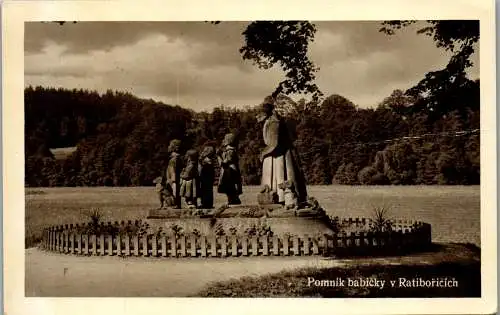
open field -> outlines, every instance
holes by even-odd
[[[315,197],[330,214],[342,217],[371,217],[375,206],[389,206],[390,217],[422,220],[432,225],[432,237],[434,242],[452,242],[473,243],[480,247],[480,186],[309,186],[309,195]],[[74,188],[26,188],[26,210],[25,215],[26,239],[30,244],[41,236],[42,228],[52,225],[85,222],[89,219],[84,214],[94,208],[99,208],[103,214],[103,221],[112,221],[144,219],[149,210],[158,206],[157,197],[153,187],[108,187]],[[244,204],[255,204],[259,187],[244,187],[244,194],[241,199]],[[216,194],[215,205],[217,207],[225,202],[225,195]]]
[[[101,257],[97,256],[83,257],[46,252],[33,248],[26,250],[26,296],[291,296],[477,296],[479,283],[479,253],[469,250],[461,245],[447,245],[444,250],[433,253],[422,253],[399,257],[344,259],[317,257],[245,257],[222,259],[196,259],[182,258],[176,259]],[[309,191],[329,213],[343,217],[370,217],[374,206],[385,206],[390,208],[390,215],[395,218],[418,219],[432,224],[433,241],[443,243],[458,242],[480,244],[480,190],[478,186],[414,186],[410,187],[336,186],[310,186]],[[38,238],[44,226],[82,222],[89,220],[84,213],[98,207],[104,214],[103,221],[113,221],[143,219],[149,210],[158,206],[153,187],[119,188],[37,188],[26,190],[26,236],[28,241]],[[456,277],[460,282],[460,288],[450,291],[408,290],[404,292],[396,290],[359,291],[315,290],[304,285],[308,275],[319,277],[350,276],[376,276],[381,279],[392,279],[394,271],[412,278],[416,275]],[[259,187],[245,187],[242,201],[246,204],[254,204]],[[216,194],[216,206],[222,205],[225,200],[224,196]]]

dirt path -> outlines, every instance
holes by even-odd
[[[376,264],[429,264],[441,261],[463,259],[478,259],[478,255],[460,245],[449,245],[439,252],[387,258],[367,258],[352,260],[342,260],[319,257],[244,257],[220,259],[192,259],[188,258],[178,259],[99,257],[82,257],[45,252],[35,248],[26,250],[25,262],[26,272],[26,296],[81,297],[181,297],[195,294],[211,282],[235,279],[245,276],[259,276],[284,270],[306,267],[341,267],[353,265]]]

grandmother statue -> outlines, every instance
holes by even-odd
[[[261,183],[263,190],[268,189],[272,196],[273,203],[285,204],[285,194],[290,192],[291,188],[297,203],[297,207],[299,208],[307,203],[307,193],[304,176],[301,169],[299,157],[297,152],[293,145],[293,141],[286,123],[275,111],[275,98],[272,96],[267,96],[261,106],[262,110],[261,114],[257,117],[259,122],[264,122],[263,129],[263,138],[266,146],[262,152],[260,157],[262,164],[262,179]]]

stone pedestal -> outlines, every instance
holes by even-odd
[[[236,234],[237,235],[247,235],[250,233],[265,233],[265,231],[271,231],[273,235],[320,235],[333,233],[324,220],[320,213],[310,209],[306,209],[297,211],[284,209],[281,205],[240,205],[227,208],[205,210],[203,209],[165,209],[151,210],[146,221],[152,229],[156,230],[160,228],[167,234],[180,229],[185,234],[197,233],[207,236],[215,235],[222,233],[226,235]]]

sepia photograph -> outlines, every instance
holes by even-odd
[[[420,298],[427,302],[442,299],[483,299],[486,293],[484,220],[494,222],[495,230],[489,230],[488,257],[492,257],[491,237],[496,238],[496,216],[483,193],[493,182],[485,182],[484,132],[496,131],[484,125],[485,115],[495,115],[494,103],[485,104],[480,65],[492,61],[482,59],[482,21],[478,18],[406,19],[250,19],[120,20],[61,19],[54,13],[54,18],[23,21],[23,85],[18,106],[22,116],[22,152],[14,158],[25,166],[18,172],[22,190],[24,238],[23,268],[23,298],[195,298],[199,300],[246,298],[268,298],[330,301]]]

